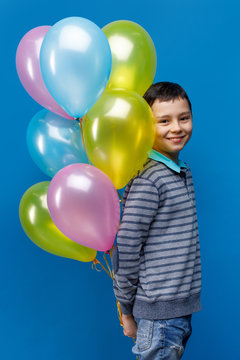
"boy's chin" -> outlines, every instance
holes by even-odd
[[[171,145],[167,147],[168,149],[168,151],[173,152],[174,152],[174,149],[176,149],[176,151],[181,151],[184,147],[186,144],[187,143],[180,144],[182,143],[172,143]]]

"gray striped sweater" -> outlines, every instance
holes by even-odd
[[[201,262],[196,209],[193,183],[191,171],[186,163],[179,173],[164,163],[149,158],[142,171],[126,187],[123,199],[123,215],[112,257],[112,264],[115,275],[113,285],[115,296],[120,303],[123,314],[133,314],[135,318],[156,319],[167,319],[187,315],[201,310],[200,294],[201,290]]]

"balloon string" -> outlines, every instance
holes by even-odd
[[[123,324],[122,317],[122,313],[120,304],[118,300],[117,301],[117,305],[118,315],[120,323],[121,326],[124,327]],[[114,247],[114,244],[111,249],[109,251],[110,259],[112,259],[112,255]],[[112,280],[114,278],[115,274],[113,270],[112,271],[113,276]]]
[[[107,269],[99,262],[100,261],[95,258],[93,261],[92,266],[92,270],[95,264],[95,270],[99,271],[99,272],[103,269],[104,269],[108,275],[112,278],[111,274],[107,271]],[[102,268],[102,269],[98,269],[97,266],[98,263]]]
[[[93,261],[92,266],[92,270],[95,266],[95,270],[97,270],[99,272],[102,270],[97,268],[98,260],[95,258]]]
[[[81,133],[82,141],[85,152],[86,153],[89,165],[91,165],[87,152],[85,146],[83,134],[83,131],[81,118],[77,118],[76,120],[78,121],[80,125]]]
[[[105,270],[105,271],[111,278],[113,280],[115,275],[113,270],[111,271],[108,263],[106,257],[105,253],[104,255],[104,258],[108,268],[109,268],[109,271],[101,264],[99,260],[95,258],[93,261],[92,265],[92,269],[93,269],[95,265],[95,269],[100,272],[103,269]],[[120,321],[120,325],[123,326],[122,316],[122,312],[121,309],[120,304],[117,299],[117,304],[118,316]],[[110,257],[111,259],[114,246],[109,250]],[[99,269],[97,267],[98,263],[102,268],[102,269]]]
[[[105,252],[104,255],[104,259],[106,263],[107,267],[109,271],[107,271],[107,270],[95,257],[94,261],[93,259],[92,270],[94,265],[95,265],[95,269],[98,271],[102,271],[98,269],[97,268],[98,263],[106,272],[111,278],[113,281],[115,274],[113,270],[111,270],[111,269],[108,262],[106,257],[106,253]],[[122,319],[122,312],[120,304],[118,300],[117,299],[117,304],[118,316],[120,323],[121,326],[124,327]],[[107,253],[108,254],[110,255],[110,258],[112,258],[112,253],[114,248],[114,244],[112,247]],[[136,342],[134,338],[133,339],[133,340],[136,345]],[[139,360],[139,357],[136,357],[136,360]]]
[[[120,201],[122,202],[123,198],[117,189],[118,196],[120,197]]]
[[[120,304],[118,300],[117,301],[118,316],[120,321],[120,325],[123,327],[124,327],[122,319],[122,313]]]
[[[111,277],[113,281],[113,275],[108,262],[106,256],[105,252],[104,254],[104,259],[105,261],[110,274],[111,274]]]

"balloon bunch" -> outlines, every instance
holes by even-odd
[[[33,29],[26,34],[19,43],[16,56],[17,71],[21,82],[32,98],[45,108],[36,114],[29,124],[27,132],[27,143],[30,154],[34,161],[44,173],[54,179],[38,183],[29,188],[22,197],[19,211],[22,227],[30,239],[41,248],[53,254],[86,262],[92,261],[95,266],[99,263],[113,279],[114,274],[111,270],[106,259],[105,253],[111,254],[120,219],[120,207],[117,189],[122,189],[143,166],[153,145],[154,137],[154,123],[151,109],[142,96],[153,81],[156,69],[156,53],[154,45],[148,33],[139,25],[130,21],[115,21],[105,26],[102,30],[95,23],[80,17],[70,17],[62,20],[52,26],[41,26]],[[97,251],[103,251],[108,270],[96,259]]]

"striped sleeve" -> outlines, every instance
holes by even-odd
[[[154,183],[147,179],[139,177],[136,177],[132,183],[130,189],[128,186],[127,190],[128,194],[124,205],[123,216],[119,229],[116,244],[113,251],[112,258],[112,264],[115,275],[113,282],[114,293],[121,306],[122,314],[131,314],[137,288],[139,272],[140,258],[141,249],[148,235],[148,232],[150,225],[157,213],[159,202],[159,197],[158,190],[154,184]]]

